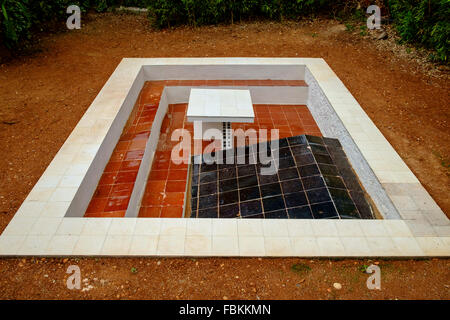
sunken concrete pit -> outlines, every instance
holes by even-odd
[[[7,256],[293,256],[318,257],[417,257],[450,255],[450,223],[445,215],[323,59],[301,58],[156,58],[152,59],[123,59],[39,180],[0,237],[0,255]],[[309,115],[318,129],[311,127],[312,133],[319,133],[324,137],[338,140],[364,191],[369,196],[378,219],[346,219],[339,215],[322,219],[316,217],[299,219],[283,219],[281,215],[270,214],[271,218],[235,219],[217,217],[192,219],[184,217],[189,194],[191,172],[186,169],[173,172],[180,173],[185,185],[185,190],[177,190],[177,194],[182,195],[180,213],[171,218],[161,212],[158,218],[144,218],[142,213],[148,211],[145,205],[147,188],[153,172],[152,166],[160,160],[158,151],[167,114],[178,111],[185,112],[182,105],[188,103],[190,89],[206,87],[213,89],[249,89],[256,113],[257,125],[262,128],[268,112],[274,125],[280,120],[273,111],[280,106],[285,114]],[[125,200],[114,215],[87,215],[106,171],[134,114],[146,82],[161,85],[161,91],[155,106],[144,106],[138,115],[151,114],[150,126],[130,154],[140,157],[123,161],[136,169]],[[304,133],[294,132],[294,125],[289,125],[281,139],[300,135]],[[138,126],[140,120],[130,126]]]

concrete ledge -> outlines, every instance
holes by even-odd
[[[68,231],[62,219],[43,221],[36,225],[41,232],[10,231],[0,237],[0,255],[7,256],[125,256],[131,255],[148,256],[270,256],[337,257],[449,257],[450,237],[429,236],[425,237],[415,237],[405,221],[399,220],[293,220],[253,219],[226,220],[222,219],[174,219],[152,218],[79,218]],[[50,229],[54,231],[52,237],[47,233]]]

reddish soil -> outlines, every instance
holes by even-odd
[[[18,58],[0,66],[0,96],[2,103],[0,114],[0,150],[4,150],[0,162],[0,231],[3,230],[112,72],[123,57],[274,56],[324,58],[448,216],[450,212],[450,172],[449,83],[447,74],[438,71],[439,76],[429,76],[414,62],[389,51],[378,49],[374,41],[344,31],[336,22],[323,20],[302,24],[255,23],[230,26],[206,27],[199,29],[183,28],[161,31],[152,30],[143,16],[105,14],[92,16],[84,20],[82,29],[44,37],[40,43],[40,50],[32,55]],[[0,299],[69,298],[108,298],[167,299],[171,298],[288,299],[365,299],[424,298],[449,299],[450,260],[441,259],[410,261],[379,261],[383,274],[381,291],[369,291],[365,286],[367,275],[358,270],[362,264],[371,264],[365,260],[236,259],[85,259],[68,261],[61,259],[0,259]],[[70,291],[64,286],[67,265],[77,263],[81,268],[82,275],[94,288],[89,291]],[[312,269],[298,273],[291,271],[292,265],[300,262],[306,264]],[[331,289],[334,281],[344,284],[341,290]]]
[[[403,261],[303,259],[288,258],[272,259],[207,258],[203,259],[181,259],[177,258],[159,259],[148,258],[138,259],[103,259],[22,259],[0,259],[0,297],[4,299],[217,299],[387,299],[450,299],[449,273],[450,267],[450,260],[407,260]],[[368,275],[361,270],[362,266],[379,263],[381,271],[381,290],[368,290],[366,286]],[[88,291],[66,289],[66,282],[69,275],[65,273],[69,265],[78,265],[81,271],[82,287],[94,286]],[[342,284],[342,290],[337,290],[332,287],[335,282]]]

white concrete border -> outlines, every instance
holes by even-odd
[[[25,200],[0,237],[0,256],[153,256],[307,256],[348,257],[375,256],[398,257],[450,256],[450,222],[402,160],[323,59],[309,58],[153,58],[149,59],[123,59]],[[389,196],[404,220],[323,220],[189,219],[119,218],[74,218],[78,212],[84,212],[81,198],[90,198],[144,82],[148,80],[169,79],[217,79],[217,72],[225,79],[236,79],[236,74],[226,72],[228,66],[240,66],[243,73],[241,79],[304,79],[305,67],[309,70]],[[161,69],[161,73],[149,72],[150,69]],[[269,66],[278,66],[275,72]],[[79,188],[89,184],[91,188]]]

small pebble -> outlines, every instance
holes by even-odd
[[[342,289],[342,285],[339,283],[334,283],[333,286],[336,290],[338,290]]]

